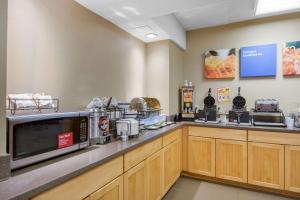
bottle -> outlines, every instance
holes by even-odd
[[[184,86],[187,87],[188,87],[188,80],[184,80]]]

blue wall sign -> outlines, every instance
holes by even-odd
[[[275,44],[271,44],[267,45],[253,46],[245,47],[241,47],[240,52],[240,77],[255,77],[272,76],[276,76],[277,60],[277,45]]]

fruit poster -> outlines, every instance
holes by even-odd
[[[204,55],[204,63],[205,61],[204,68],[204,77],[208,79],[216,79],[233,78],[235,77],[236,63],[236,50],[235,48],[231,48],[232,49],[211,50],[205,52]]]
[[[255,46],[241,47],[240,52],[240,77],[259,77],[272,76],[276,76],[277,60],[277,45],[275,44],[270,44],[266,45],[261,45]]]
[[[291,76],[300,75],[300,41],[296,41],[294,42],[287,42],[284,44],[283,51],[283,75],[286,76]]]

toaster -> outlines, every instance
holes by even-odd
[[[279,111],[279,102],[277,100],[273,99],[259,99],[255,101],[255,111],[260,112],[275,112]]]

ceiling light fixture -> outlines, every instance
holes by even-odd
[[[280,12],[284,12],[293,10],[300,9],[300,0],[257,0],[256,7],[255,15],[264,15],[266,14]]]
[[[146,34],[146,37],[150,39],[153,39],[158,37],[158,35],[154,33],[148,33],[150,34]]]

